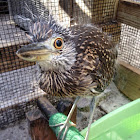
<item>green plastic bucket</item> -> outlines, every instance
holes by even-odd
[[[89,140],[140,140],[140,99],[138,99],[128,104],[123,106],[116,110],[106,115],[92,124],[91,127],[89,136]],[[84,137],[86,134],[87,128],[86,128],[80,132]]]

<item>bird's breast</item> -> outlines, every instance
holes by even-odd
[[[86,76],[81,73],[82,72],[75,70],[77,71],[72,70],[64,73],[57,71],[49,71],[45,72],[43,71],[39,73],[39,82],[40,88],[48,94],[50,94],[54,96],[64,97],[65,96],[72,96],[83,95],[88,88],[92,81],[92,78],[90,76]]]

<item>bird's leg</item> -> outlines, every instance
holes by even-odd
[[[57,124],[53,126],[50,127],[55,127],[59,126],[63,125],[62,126],[58,134],[57,140],[58,139],[59,139],[64,128],[65,130],[63,134],[62,140],[64,140],[64,139],[69,127],[72,126],[76,126],[74,125],[76,124],[72,123],[69,122],[74,111],[76,107],[77,103],[80,98],[79,96],[77,97],[76,98],[70,111],[65,122],[58,124]]]
[[[90,106],[90,116],[89,120],[88,129],[86,135],[85,140],[88,140],[90,129],[92,123],[93,117],[95,110],[95,109],[97,105],[102,99],[106,98],[106,95],[107,97],[110,93],[110,90],[105,91],[107,92],[101,92],[98,96],[94,96],[91,101]]]
[[[90,129],[92,122],[94,113],[97,103],[97,97],[93,97],[91,101],[90,108],[90,115],[88,127],[86,135],[85,140],[88,140]]]

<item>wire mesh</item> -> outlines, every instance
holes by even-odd
[[[114,42],[117,43],[119,42],[119,57],[123,60],[127,62],[136,67],[140,68],[140,64],[139,60],[140,56],[140,46],[139,42],[140,36],[140,31],[130,26],[118,23],[113,21],[113,15],[115,11],[115,4],[116,0],[68,0],[53,0],[49,1],[45,0],[0,0],[0,127],[5,126],[12,122],[18,121],[25,117],[25,113],[31,109],[36,107],[35,100],[39,97],[46,94],[39,87],[35,78],[36,68],[35,64],[24,61],[18,58],[15,53],[21,46],[30,43],[28,39],[26,38],[25,31],[28,27],[28,22],[19,19],[19,15],[28,18],[32,18],[32,14],[29,13],[31,9],[32,13],[38,16],[42,15],[47,18],[48,10],[54,15],[55,19],[59,21],[62,26],[72,26],[76,24],[89,24],[93,23],[99,26],[105,32],[112,37]]]
[[[138,29],[125,24],[122,24],[121,27],[121,33],[119,47],[119,58],[127,63],[128,63],[133,66],[140,69],[140,30]]]

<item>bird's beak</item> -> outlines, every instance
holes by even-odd
[[[26,45],[21,48],[16,52],[17,56],[24,60],[29,61],[33,61],[31,62],[35,61],[50,60],[51,58],[52,53],[54,53],[49,46],[47,47],[48,46],[41,44],[43,43],[34,43],[32,44]]]

